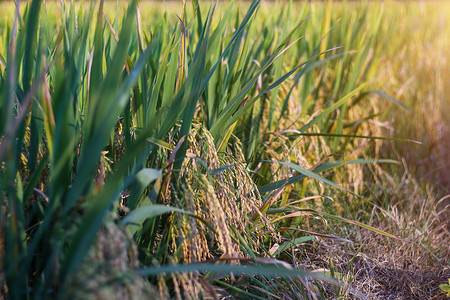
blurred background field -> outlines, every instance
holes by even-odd
[[[304,299],[352,298],[396,299],[445,299],[445,294],[439,287],[450,279],[450,158],[450,54],[450,4],[443,2],[345,2],[219,2],[216,6],[209,2],[165,2],[41,2],[36,0],[22,4],[17,15],[13,2],[1,3],[0,28],[0,140],[1,182],[0,286],[4,299],[78,298],[83,299],[201,298]]]

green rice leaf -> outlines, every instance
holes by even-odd
[[[170,207],[163,205],[154,204],[154,205],[143,206],[135,209],[131,212],[123,219],[119,222],[123,226],[128,225],[132,225],[137,223],[139,224],[143,222],[144,220],[153,218],[166,213],[172,212],[176,212],[184,214],[192,215],[192,213],[175,207]]]
[[[390,163],[399,164],[399,162],[395,160],[387,159],[358,159],[354,160],[329,162],[323,163],[313,169],[313,173],[319,173],[333,169],[344,165],[351,164],[358,164],[381,163]],[[298,174],[300,175],[293,176],[284,180],[280,180],[260,187],[259,186],[258,191],[262,194],[273,191],[279,188],[285,184],[289,185],[304,179],[308,177],[307,175],[303,174]]]
[[[282,244],[279,247],[273,254],[274,258],[275,257],[277,256],[284,251],[289,249],[293,247],[308,241],[316,239],[316,237],[314,236],[306,236],[302,237],[296,238],[292,240]]]
[[[317,180],[327,184],[343,191],[346,191],[354,195],[359,197],[360,196],[356,194],[347,189],[344,188],[336,184],[329,180],[322,177],[316,173],[307,169],[304,168],[296,164],[287,162],[275,161],[267,161],[269,162],[273,162],[288,166],[289,167],[306,176]]]
[[[249,276],[260,275],[270,277],[274,276],[285,277],[298,277],[307,278],[305,277],[326,281],[332,283],[337,284],[337,281],[333,280],[327,276],[298,269],[290,269],[279,266],[265,265],[251,266],[220,264],[206,264],[188,264],[170,265],[155,267],[144,268],[135,271],[136,274],[143,276],[156,276],[162,274],[198,272],[209,272],[221,274],[247,275]]]
[[[372,90],[374,91],[369,91],[366,93],[373,93],[378,95],[392,102],[406,110],[411,112],[412,110],[407,106],[403,103],[392,97],[379,90]]]
[[[299,129],[300,132],[304,132],[320,121],[322,118],[328,116],[331,112],[340,107],[350,100],[353,96],[363,89],[367,84],[368,83],[365,83],[356,88],[338,101],[329,107],[317,116],[312,120]]]

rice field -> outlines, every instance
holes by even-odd
[[[450,72],[449,54],[450,5],[444,2],[353,2],[341,1],[307,2],[279,1],[226,2],[202,1],[153,2],[137,1],[52,2],[35,0],[0,3],[0,115],[0,299],[436,299],[446,299],[445,285],[450,278],[450,180],[449,138]]]

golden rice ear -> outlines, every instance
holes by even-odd
[[[234,137],[234,143],[223,153],[218,153],[211,135],[208,130],[195,122],[191,131],[187,138],[187,155],[180,171],[184,182],[179,182],[181,192],[167,194],[165,202],[190,211],[208,223],[210,227],[189,216],[178,214],[170,218],[174,238],[181,240],[180,244],[172,242],[175,251],[181,246],[181,256],[179,262],[200,262],[211,258],[211,252],[219,250],[223,257],[243,257],[243,253],[239,249],[239,245],[232,238],[232,229],[242,233],[246,231],[246,225],[250,225],[256,231],[260,231],[259,227],[250,217],[256,214],[260,216],[257,222],[264,222],[263,228],[275,231],[265,217],[259,210],[262,204],[261,196],[247,169],[239,140]],[[194,281],[188,284],[184,277],[171,278],[177,281],[180,290],[198,291],[200,285],[191,273],[190,280]],[[259,247],[260,242],[257,237],[251,244],[255,247]],[[241,235],[243,239],[249,238],[246,233]],[[273,238],[277,239],[275,232]]]

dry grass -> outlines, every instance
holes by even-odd
[[[450,235],[448,215],[442,212],[436,198],[436,192],[428,186],[417,189],[420,185],[410,174],[392,190],[384,190],[379,193],[378,197],[386,196],[391,197],[391,201],[396,204],[384,209],[375,205],[367,223],[381,230],[395,234],[399,239],[386,238],[370,231],[345,226],[343,228],[337,224],[330,223],[322,230],[351,240],[355,243],[345,243],[333,240],[323,239],[318,241],[308,250],[301,251],[299,260],[307,268],[330,270],[330,261],[332,261],[338,278],[342,279],[344,286],[339,289],[333,288],[327,288],[330,297],[338,297],[354,299],[446,299],[445,293],[440,290],[439,285],[447,282],[450,277]]]

